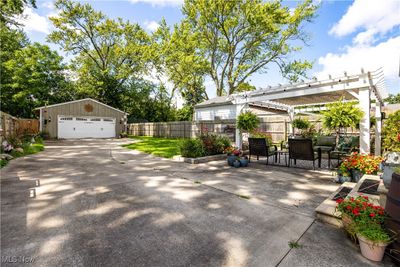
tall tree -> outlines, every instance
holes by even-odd
[[[157,71],[166,75],[174,87],[173,92],[177,90],[185,100],[187,105],[192,106],[208,98],[204,85],[204,79],[207,72],[208,64],[204,57],[197,48],[197,34],[193,34],[189,24],[184,22],[174,25],[172,32],[164,20],[162,20],[160,26],[153,36],[153,41],[154,51],[158,51],[153,59]]]
[[[150,39],[146,32],[137,24],[126,22],[121,19],[113,20],[106,17],[103,13],[95,11],[89,4],[83,4],[74,2],[67,0],[59,0],[54,5],[61,11],[57,17],[50,18],[55,26],[56,30],[49,35],[49,39],[60,46],[66,51],[78,56],[74,59],[75,70],[78,75],[79,80],[78,84],[99,100],[118,108],[122,108],[122,102],[121,98],[128,85],[131,80],[141,76],[146,70],[145,65],[148,60],[150,53]]]
[[[36,8],[36,1],[34,0],[1,0],[0,3],[0,22],[2,25],[8,25],[6,26],[14,25],[18,25],[17,21],[15,20],[16,16],[21,15],[23,12],[25,7],[27,6],[31,6],[35,8]]]
[[[7,78],[2,79],[2,91],[1,96],[2,110],[15,116],[28,118],[34,116],[33,109],[40,106],[57,103],[69,100],[73,97],[71,88],[66,78],[65,71],[66,66],[62,62],[63,58],[53,51],[47,46],[35,43],[15,50],[10,58],[6,61],[2,63],[2,72],[6,74]]]
[[[293,81],[297,80],[299,75],[304,76],[307,69],[311,68],[311,62],[295,60],[290,62],[289,57],[293,52],[299,51],[302,47],[294,45],[297,43],[306,42],[308,37],[302,30],[304,22],[310,21],[313,17],[317,7],[313,4],[311,0],[307,0],[300,4],[292,11],[287,7],[282,5],[281,1],[243,0],[186,0],[182,9],[185,17],[183,23],[189,23],[192,31],[196,38],[197,48],[200,54],[204,55],[209,65],[208,72],[215,84],[217,95],[231,94],[237,91],[240,85],[244,83],[254,73],[267,70],[269,66],[275,64],[280,70],[283,75]]]

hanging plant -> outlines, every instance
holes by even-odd
[[[240,114],[237,119],[237,127],[240,131],[248,133],[252,132],[257,129],[260,123],[260,121],[256,114],[255,114],[250,111],[247,111]]]

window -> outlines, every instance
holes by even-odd
[[[71,117],[64,117],[60,118],[60,120],[64,120],[65,121],[67,120],[70,121],[74,119]]]
[[[86,121],[88,120],[84,118],[80,118],[78,117],[77,116],[76,121]]]
[[[108,119],[104,118],[103,121],[109,122],[113,122],[114,120],[112,119]]]
[[[101,121],[101,119],[99,118],[94,118],[90,119],[90,121]]]

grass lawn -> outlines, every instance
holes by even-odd
[[[180,150],[179,145],[182,139],[174,138],[148,137],[150,136],[141,136],[137,137],[130,137],[139,141],[131,144],[123,145],[123,147],[140,151],[154,155],[163,157],[167,158],[171,158],[176,155],[180,155]]]
[[[44,150],[44,146],[42,141],[40,140],[35,143],[28,145],[30,144],[25,144],[22,146],[23,150],[23,152],[19,152],[15,150],[11,151],[10,155],[15,159],[15,158],[22,157],[28,155],[37,153]],[[2,168],[7,165],[8,161],[6,160],[0,160],[0,168]]]

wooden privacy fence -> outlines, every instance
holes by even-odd
[[[187,121],[180,121],[178,122],[168,122],[146,123],[134,123],[128,124],[128,133],[135,136],[173,137],[178,138],[192,138],[197,136],[202,132],[207,131],[219,134],[227,135],[233,142],[235,139],[235,121],[219,122],[205,122],[199,123]],[[258,131],[265,132],[271,134],[273,142],[279,142],[286,139],[292,130],[290,126],[289,117],[276,115],[277,116],[260,117],[261,122]],[[314,124],[317,131],[322,128],[322,123],[321,116],[307,116],[307,119],[313,124]],[[346,133],[357,133],[349,129]]]
[[[12,135],[35,134],[39,133],[39,121],[36,119],[23,119],[14,117],[6,113],[2,112],[0,112],[0,123],[1,127],[0,131],[0,135],[6,137]]]

